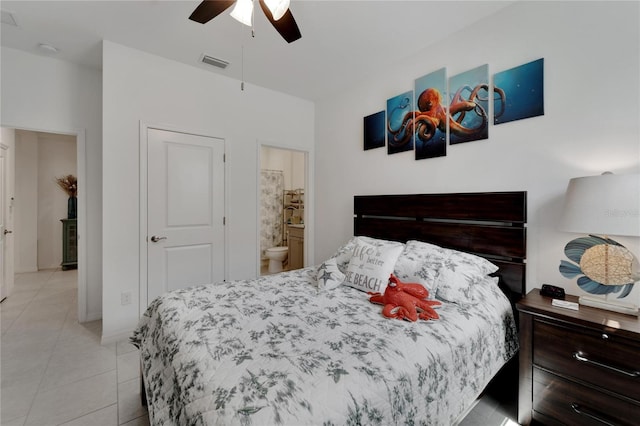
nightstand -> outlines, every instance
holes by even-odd
[[[517,303],[520,325],[520,374],[518,420],[520,424],[539,423],[547,425],[640,425],[640,322],[637,317],[584,306],[577,311],[551,306],[552,299],[539,295],[539,289],[535,289]],[[577,303],[577,296],[567,295],[566,300]]]

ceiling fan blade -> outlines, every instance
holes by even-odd
[[[290,10],[287,10],[285,14],[278,20],[274,20],[272,13],[265,4],[264,0],[259,1],[261,7],[267,18],[284,39],[289,43],[291,43],[301,38],[301,34],[297,24]]]
[[[204,0],[193,12],[189,18],[189,19],[199,23],[204,24],[211,20],[231,6],[236,0]]]

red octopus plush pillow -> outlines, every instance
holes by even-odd
[[[369,292],[371,302],[384,305],[382,313],[386,318],[406,319],[410,321],[415,321],[419,318],[424,320],[439,319],[439,316],[433,308],[441,305],[441,302],[434,300],[427,300],[429,294],[427,289],[423,285],[416,283],[407,283],[401,282],[398,278],[391,274],[386,288],[384,293],[375,293]]]

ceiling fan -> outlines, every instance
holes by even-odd
[[[237,3],[230,15],[245,25],[252,26],[253,0],[204,0],[194,11],[188,19],[204,24],[217,16],[235,3]],[[289,44],[301,38],[301,33],[289,8],[290,0],[259,0],[259,3],[264,13],[273,26]]]

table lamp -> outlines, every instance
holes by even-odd
[[[570,180],[565,194],[563,213],[558,227],[563,231],[589,234],[589,236],[572,240],[565,246],[565,255],[575,263],[562,260],[559,269],[562,275],[569,279],[581,275],[576,282],[580,288],[590,294],[579,297],[579,304],[638,316],[638,305],[624,301],[631,291],[636,281],[640,280],[640,267],[637,259],[629,250],[619,243],[608,237],[612,235],[640,237],[640,174],[616,175],[606,171],[603,175],[574,178]],[[618,295],[614,301],[609,297],[614,294]]]

